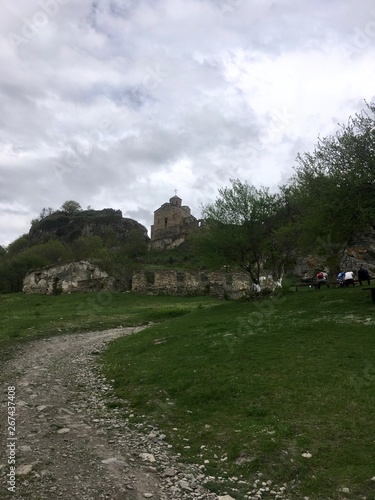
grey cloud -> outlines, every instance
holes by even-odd
[[[375,48],[375,29],[372,37],[372,5],[367,1],[301,2],[297,0],[265,1],[225,0],[86,0],[65,2],[29,39],[17,46],[11,45],[7,36],[11,31],[21,36],[25,17],[32,23],[41,8],[39,0],[6,1],[1,23],[3,31],[0,60],[5,69],[0,78],[0,201],[8,204],[9,234],[18,235],[20,219],[12,234],[12,211],[23,210],[35,217],[43,206],[59,207],[66,199],[76,199],[84,206],[114,206],[150,225],[154,209],[172,196],[175,188],[183,191],[183,201],[199,212],[199,199],[210,201],[216,197],[218,187],[228,184],[229,177],[240,177],[251,182],[270,182],[287,178],[293,167],[296,152],[311,148],[321,129],[335,131],[338,123],[363,107],[362,98],[372,99],[374,92],[369,83]],[[279,126],[277,116],[284,110],[294,118]],[[338,74],[343,85],[331,83]],[[353,47],[344,56],[345,44]],[[348,64],[350,58],[355,59],[355,67]],[[184,168],[184,178],[177,171]]]

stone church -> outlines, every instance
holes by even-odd
[[[189,206],[182,206],[182,199],[175,195],[170,200],[159,207],[154,213],[154,223],[151,227],[151,248],[156,249],[170,249],[178,247],[186,240],[186,236],[200,226],[201,222],[192,215]]]

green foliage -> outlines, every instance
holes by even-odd
[[[44,207],[41,211],[39,217],[35,219],[32,220],[31,223],[32,226],[36,224],[47,217],[51,215],[55,212],[51,207],[46,208]]]
[[[299,236],[298,241],[302,249],[311,248],[312,242],[318,250],[322,248],[321,240],[325,242],[325,250],[334,254],[345,248],[354,236],[369,227],[375,228],[375,103],[366,104],[367,109],[349,119],[347,125],[342,125],[335,135],[320,139],[313,152],[298,155],[296,173],[290,182],[289,193],[297,210],[295,214],[294,227]]]
[[[138,230],[133,230],[129,232],[127,241],[121,245],[120,252],[126,256],[131,259],[139,258],[146,255],[147,251],[147,244],[144,237]]]
[[[249,273],[254,283],[258,283],[262,268],[267,262],[275,278],[279,279],[283,272],[283,268],[286,258],[286,246],[274,245],[278,230],[284,222],[281,200],[279,194],[271,194],[267,188],[258,189],[238,180],[231,180],[232,187],[219,190],[220,197],[213,204],[209,204],[203,207],[203,216],[205,220],[205,227],[194,237],[195,251],[200,254],[208,265],[219,266],[227,264],[233,264],[241,267]]]
[[[200,255],[192,250],[190,243],[188,243],[167,251],[161,250],[151,249],[144,255],[136,259],[140,266],[147,268],[156,269],[159,268],[167,268],[169,267],[177,270],[192,269],[197,269],[203,265]]]
[[[18,238],[13,242],[9,244],[7,248],[7,252],[8,256],[12,256],[17,254],[21,252],[27,248],[29,243],[29,237],[26,233]]]
[[[63,212],[50,209],[43,209],[39,218],[34,221],[29,235],[24,235],[9,245],[7,251],[0,252],[0,290],[17,292],[22,290],[23,277],[30,270],[71,260],[89,260],[103,268],[111,275],[123,281],[124,285],[129,284],[135,261],[147,253],[147,244],[142,231],[135,229],[125,234],[126,240],[122,240],[115,228],[118,221],[122,216],[121,212],[111,209],[82,211],[78,203],[71,200],[63,205]],[[92,228],[93,235],[82,236],[85,225]],[[114,228],[110,225],[115,222]]]
[[[47,242],[35,245],[24,251],[21,255],[24,258],[28,258],[37,260],[40,259],[43,263],[44,266],[50,265],[56,263],[71,260],[72,256],[72,252],[61,242],[57,240],[48,240]]]
[[[101,237],[96,235],[97,236],[90,236],[80,237],[72,241],[69,246],[71,250],[73,258],[77,260],[94,258],[99,256],[104,247],[103,241]]]
[[[72,253],[64,244],[56,240],[50,240],[27,248],[28,238],[24,236],[20,238],[8,247],[8,251],[0,263],[0,290],[8,292],[17,292],[22,290],[23,280],[24,276],[31,270],[43,267],[60,262],[66,261],[72,259]]]
[[[82,211],[81,205],[77,202],[73,200],[66,200],[61,207],[61,210],[66,213],[69,214],[74,214],[78,213]]]
[[[27,251],[0,263],[0,291],[5,292],[16,292],[22,290],[23,278],[30,269],[42,267],[46,264],[42,257]]]
[[[238,180],[232,181],[232,187],[219,190],[220,197],[214,203],[203,208],[206,227],[195,238],[195,247],[207,264],[216,267],[229,264],[237,264],[250,273],[254,282],[258,283],[260,268],[270,270],[275,278],[281,276],[285,268],[297,253],[319,255],[332,270],[337,270],[344,251],[357,235],[369,228],[375,228],[375,103],[366,104],[367,108],[349,119],[347,125],[342,125],[335,135],[319,139],[314,151],[298,155],[296,173],[287,185],[281,187],[278,194],[272,195],[264,188],[258,189]]]

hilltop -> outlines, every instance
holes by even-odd
[[[120,280],[129,280],[135,258],[146,254],[149,242],[146,228],[138,222],[132,219],[123,217],[121,211],[108,208],[101,210],[82,210],[79,204],[73,201],[69,201],[64,203],[60,210],[43,209],[39,217],[31,222],[29,233],[23,235],[9,245],[6,251],[0,253],[0,291],[7,292],[21,291],[24,276],[31,270],[75,260],[89,260]]]
[[[46,242],[52,239],[56,239],[66,243],[70,243],[78,238],[94,236],[98,236],[103,239],[111,238],[114,245],[115,244],[123,243],[132,238],[136,232],[139,237],[143,237],[145,242],[148,243],[149,239],[146,228],[138,222],[132,219],[123,217],[121,210],[115,210],[111,208],[106,208],[102,210],[83,210],[70,213],[60,210],[53,213],[33,223],[28,234],[29,245],[33,245]]]

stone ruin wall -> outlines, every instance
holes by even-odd
[[[116,290],[116,279],[111,277],[103,270],[87,261],[75,261],[57,265],[51,266],[30,272],[25,276],[23,284],[23,293],[30,293],[45,294],[49,295],[79,291],[89,291],[112,290]]]
[[[124,291],[129,289],[135,293],[145,294],[184,295],[209,295],[221,298],[237,299],[245,295],[249,290],[251,285],[249,276],[245,273],[239,272],[210,272],[192,271],[158,270],[151,271],[139,270],[133,272],[131,287],[119,287],[116,279],[110,276],[104,271],[87,261],[76,261],[32,271],[25,276],[23,287],[23,293],[33,293],[50,295],[64,293],[98,291],[104,290],[111,291],[120,290]]]
[[[242,297],[249,291],[251,284],[249,276],[245,273],[239,272],[227,272],[223,271],[217,272],[185,271],[167,270],[159,270],[151,271],[139,270],[133,272],[132,283],[132,291],[136,293],[150,294],[183,295],[209,295],[221,298],[227,297],[231,299],[236,299]]]

